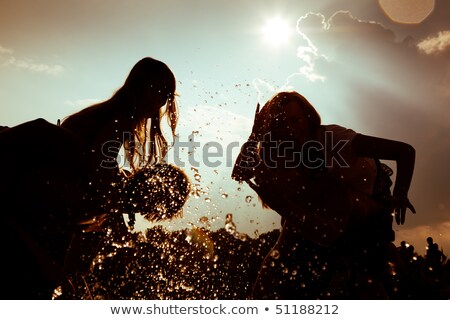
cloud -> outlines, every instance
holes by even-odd
[[[335,60],[335,56],[342,48],[355,46],[362,40],[370,38],[370,45],[365,48],[358,48],[358,50],[372,48],[378,42],[392,42],[396,39],[393,32],[385,28],[381,24],[371,21],[365,21],[355,18],[349,11],[338,11],[328,19],[323,15],[319,13],[309,13],[301,17],[297,21],[297,31],[300,36],[300,44],[297,50],[297,56],[303,64],[299,69],[298,74],[304,76],[310,81],[314,82],[318,80],[322,82],[327,79],[327,74],[325,74],[323,68],[328,69],[331,61]]]
[[[297,31],[301,38],[303,43],[297,49],[297,57],[303,62],[303,66],[299,67],[298,74],[305,76],[309,80],[313,82],[318,80],[323,81],[325,80],[325,76],[317,73],[314,66],[319,59],[326,59],[326,57],[319,54],[319,50],[307,35],[308,31],[315,30],[324,30],[328,28],[324,15],[309,13],[304,16],[299,18],[297,22]]]
[[[277,91],[277,89],[272,85],[266,81],[258,78],[253,80],[253,86],[257,92],[258,94],[258,101],[263,104],[273,96]]]
[[[11,49],[0,46],[0,55],[11,55],[15,52]]]
[[[28,70],[33,72],[44,73],[55,76],[63,72],[64,68],[60,65],[50,65],[41,63],[37,63],[30,59],[20,59],[15,56],[13,50],[11,49],[0,46],[0,64],[4,66],[13,66],[17,68],[22,69]]]
[[[337,11],[328,20],[321,14],[316,14],[310,13],[300,18],[297,22],[297,29],[303,40],[301,45],[297,51],[306,51],[301,47],[306,47],[313,55],[310,60],[315,64],[319,63],[327,69],[329,69],[329,63],[339,63],[343,60],[358,58],[354,63],[358,63],[361,59],[365,59],[366,55],[370,55],[380,50],[380,44],[394,43],[395,39],[395,34],[378,23],[370,21],[365,21],[355,18],[349,11]],[[327,77],[323,70],[316,70],[316,72],[320,72],[323,78]],[[309,60],[307,64],[313,65]],[[302,59],[304,63],[306,59]]]
[[[356,40],[361,37],[366,39],[370,39],[371,42],[375,41],[392,42],[396,41],[394,32],[386,28],[380,23],[373,21],[364,21],[353,16],[351,12],[347,11],[338,11],[331,16],[327,23],[328,27],[328,30],[336,35],[340,35],[342,42],[342,38],[349,39],[354,42],[356,36]]]
[[[427,54],[438,54],[450,50],[450,31],[441,31],[435,36],[429,37],[421,41],[417,44],[417,47],[423,52]]]

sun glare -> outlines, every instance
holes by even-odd
[[[425,20],[433,11],[435,6],[435,0],[378,0],[379,4],[386,15],[393,21],[398,23],[411,24],[418,24]]]
[[[287,21],[279,17],[274,17],[276,18],[269,19],[266,23],[262,29],[262,33],[265,41],[274,46],[278,46],[287,43],[291,35],[292,30]]]

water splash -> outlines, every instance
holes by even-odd
[[[233,220],[233,215],[232,213],[228,213],[226,216],[225,225],[225,231],[233,236],[233,237],[242,241],[247,241],[249,237],[248,236],[248,235],[244,233],[239,233],[241,232],[237,231],[237,227]]]
[[[279,251],[277,250],[273,250],[270,252],[270,256],[274,259],[279,259],[281,255]]]
[[[194,180],[198,182],[201,182],[201,178],[202,178],[200,174],[198,169],[194,167],[191,167],[191,171],[194,172]]]
[[[62,286],[59,286],[55,288],[52,294],[52,300],[56,300],[57,299],[61,296],[62,296],[63,293]]]

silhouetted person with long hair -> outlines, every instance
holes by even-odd
[[[265,260],[254,288],[253,297],[273,299],[344,297],[386,297],[383,289],[378,286],[380,279],[375,279],[384,267],[389,242],[393,240],[391,225],[391,212],[395,210],[396,222],[404,224],[406,209],[415,210],[407,198],[413,172],[415,153],[414,149],[406,143],[363,135],[337,125],[322,125],[319,114],[306,98],[296,92],[280,92],[268,101],[260,111],[258,106],[252,133],[236,161],[232,177],[239,181],[245,181],[257,192],[263,203],[282,216],[282,231],[277,243]],[[395,160],[397,164],[397,175],[392,197],[389,190],[390,182],[388,168],[381,164],[378,159]],[[358,293],[350,293],[349,281],[358,286]]]
[[[176,127],[178,116],[176,102],[176,80],[168,66],[160,61],[148,57],[137,62],[130,72],[125,82],[110,99],[87,108],[64,119],[60,127],[41,119],[3,130],[0,134],[0,145],[3,155],[2,164],[6,177],[1,188],[1,210],[9,228],[7,234],[2,236],[2,243],[9,243],[9,252],[14,257],[3,262],[3,275],[18,282],[2,287],[2,297],[15,299],[40,298],[50,298],[53,286],[65,278],[64,274],[73,271],[75,266],[67,266],[66,270],[62,270],[65,253],[72,234],[77,225],[87,220],[96,221],[107,214],[107,224],[126,230],[121,213],[117,209],[116,197],[125,179],[116,161],[122,146],[132,175],[141,168],[161,161],[166,154],[168,146],[160,127],[162,119],[165,115],[173,134]],[[96,252],[93,251],[80,258],[80,263],[89,262],[90,256]],[[75,242],[83,241],[84,234],[80,233],[75,238]],[[56,272],[47,272],[52,265]]]

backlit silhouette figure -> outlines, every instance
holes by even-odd
[[[122,147],[131,175],[141,168],[162,161],[167,151],[167,144],[160,127],[162,117],[166,117],[174,134],[178,115],[175,97],[176,93],[176,80],[168,66],[162,62],[149,57],[141,60],[135,64],[122,87],[118,89],[110,99],[87,108],[66,118],[59,127],[40,119],[2,130],[0,134],[1,163],[4,174],[0,191],[2,216],[9,230],[1,236],[2,243],[8,243],[5,257],[9,258],[2,263],[2,271],[9,284],[1,286],[2,297],[12,299],[50,299],[54,286],[67,278],[68,274],[89,263],[95,252],[98,236],[86,242],[79,223],[107,218],[107,224],[127,231],[116,202],[120,195],[119,191],[125,180],[116,160]],[[63,266],[67,248],[74,231],[77,235],[72,247],[85,248],[76,265]],[[91,253],[87,248],[92,244]]]
[[[363,135],[337,125],[322,125],[319,114],[303,96],[295,92],[280,92],[268,101],[260,112],[258,106],[252,133],[237,159],[233,173],[233,179],[247,182],[257,193],[265,205],[279,213],[282,218],[282,231],[277,243],[265,260],[254,288],[253,297],[275,299],[334,297],[386,297],[381,285],[384,267],[387,262],[387,245],[394,239],[391,227],[391,212],[395,210],[396,222],[404,224],[406,209],[416,212],[408,199],[408,192],[413,174],[415,150],[406,143]],[[397,175],[392,197],[390,193],[389,169],[381,164],[378,159],[395,160],[397,164]],[[358,292],[352,292],[353,284],[357,285]]]

